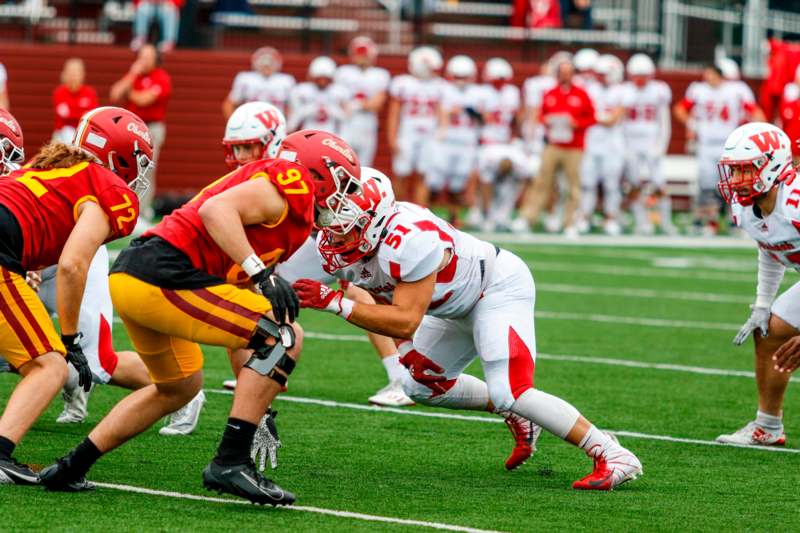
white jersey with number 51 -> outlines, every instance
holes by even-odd
[[[373,256],[337,271],[334,275],[369,291],[380,303],[392,302],[394,290],[398,282],[415,282],[437,272],[434,292],[427,314],[442,318],[459,318],[467,315],[480,297],[497,251],[493,245],[457,230],[428,210],[408,202],[398,202],[398,211],[387,224],[386,235]],[[442,266],[446,252],[450,257],[449,262]]]

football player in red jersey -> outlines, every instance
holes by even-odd
[[[262,504],[289,505],[296,498],[260,474],[250,456],[251,446],[260,420],[294,368],[302,343],[302,330],[294,321],[300,305],[289,283],[272,273],[275,265],[289,257],[307,239],[316,218],[323,222],[350,205],[348,195],[359,188],[360,165],[354,151],[337,136],[317,130],[302,130],[285,138],[277,158],[249,163],[220,178],[125,249],[112,267],[110,282],[113,303],[155,383],[138,390],[121,400],[77,447],[39,474],[42,484],[53,490],[82,490],[90,487],[83,476],[102,455],[123,444],[193,397],[201,389],[203,357],[199,343],[225,347],[233,351],[248,347],[253,353],[240,372],[231,410],[217,454],[202,474],[205,488],[228,493]]]
[[[20,125],[12,114],[5,110],[0,109],[0,175],[3,175],[19,168],[24,161],[24,147],[23,134]]]
[[[37,482],[37,475],[11,457],[15,447],[63,385],[67,375],[64,356],[79,370],[81,386],[91,387],[91,371],[79,345],[78,317],[89,265],[98,248],[104,243],[130,234],[138,216],[138,197],[148,186],[147,176],[152,170],[152,148],[147,127],[136,115],[120,108],[102,107],[87,113],[80,122],[75,147],[56,142],[47,145],[23,168],[0,180],[0,354],[22,375],[0,418],[0,482],[25,484]],[[53,324],[36,294],[25,282],[25,272],[57,264],[57,308],[62,336],[58,338]]]

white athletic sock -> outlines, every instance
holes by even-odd
[[[757,409],[756,424],[775,435],[779,435],[783,430],[782,415],[776,416],[765,413]]]
[[[647,216],[647,212],[644,205],[644,199],[641,197],[636,200],[632,202],[630,207],[637,227],[647,227],[650,223]]]
[[[532,388],[520,395],[511,407],[511,411],[531,421],[557,436],[564,439],[578,420],[580,413],[569,403],[557,397]]]
[[[489,403],[489,395],[487,383],[473,376],[465,374],[461,374],[457,379],[456,383],[444,394],[423,400],[415,400],[426,405],[455,409],[476,410],[486,410]]]
[[[408,372],[406,368],[398,362],[400,357],[399,352],[382,359],[382,362],[387,374],[387,376],[390,382],[398,381],[402,380],[404,374]]]
[[[595,458],[605,453],[609,447],[615,444],[614,440],[593,425],[591,425],[585,436],[584,436],[579,445],[590,457]]]
[[[658,207],[661,220],[661,227],[667,227],[672,225],[672,209],[671,198],[665,193],[663,197],[659,199],[658,203]]]
[[[608,218],[618,219],[622,198],[618,182],[614,186],[604,187],[604,213]]]
[[[79,375],[77,371],[72,364],[67,364],[68,372],[68,377],[63,387],[64,391],[70,396],[75,393],[79,386]]]

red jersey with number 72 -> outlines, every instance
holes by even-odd
[[[111,231],[106,242],[129,235],[135,226],[139,211],[139,203],[136,195],[121,178],[101,165],[90,162],[83,162],[70,167],[45,170],[25,167],[0,178],[0,203],[12,213],[20,225],[24,242],[23,253],[20,262],[26,270],[37,270],[57,263],[63,248],[76,223],[80,205],[88,201],[99,205],[109,220]]]
[[[248,240],[258,256],[268,266],[284,261],[302,245],[311,232],[313,221],[313,183],[306,168],[288,161],[275,159],[257,161],[241,167],[212,183],[186,204],[165,218],[154,228],[145,233],[144,237],[159,236],[184,253],[197,269],[235,284],[247,281],[248,277],[241,269],[215,242],[205,227],[199,214],[200,207],[210,198],[236,186],[254,179],[263,179],[272,183],[286,201],[286,207],[280,219],[272,224],[247,225],[244,229]]]

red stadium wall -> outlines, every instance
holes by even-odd
[[[249,68],[249,53],[241,52],[196,50],[177,50],[165,58],[164,66],[172,77],[174,90],[167,117],[167,136],[158,170],[158,192],[188,192],[195,191],[226,171],[220,142],[226,125],[221,112],[221,104],[237,71]],[[0,44],[0,60],[8,69],[11,109],[24,129],[27,153],[31,155],[50,138],[53,126],[52,91],[57,86],[63,61],[70,57],[82,57],[86,63],[88,83],[97,89],[102,104],[107,104],[110,85],[126,72],[134,54],[123,47]],[[283,70],[302,80],[312,56],[301,54],[286,54]],[[699,77],[696,73],[668,73],[663,76],[672,88],[675,100],[681,97],[689,83]],[[391,168],[385,133],[381,128],[376,166],[385,171]],[[380,57],[379,64],[394,73],[405,72],[406,57]],[[537,73],[538,65],[531,63],[514,63],[516,82],[521,85],[524,79]],[[684,129],[675,126],[670,152],[683,152]],[[334,57],[339,62],[346,58]]]

